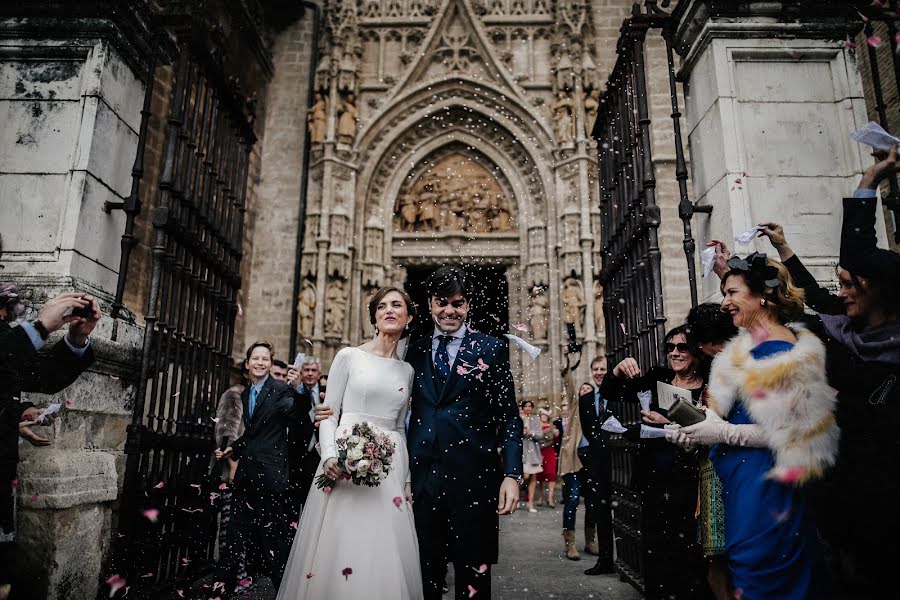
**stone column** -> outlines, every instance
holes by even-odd
[[[0,10],[0,99],[0,191],[3,279],[15,281],[30,294],[36,307],[61,291],[76,289],[96,295],[107,316],[116,290],[125,214],[103,212],[104,202],[121,202],[129,195],[151,49],[144,4],[97,3],[72,4],[72,14],[63,20],[41,12],[43,7],[30,7],[27,16],[17,14],[11,5]],[[22,598],[71,599],[95,598],[112,535],[113,502],[117,497],[124,464],[123,449],[133,401],[140,332],[130,316],[115,323],[105,315],[90,339],[97,361],[76,383],[54,397],[28,393],[24,398],[41,405],[59,401],[67,407],[53,428],[40,432],[52,440],[51,446],[37,449],[23,443],[19,468],[17,531],[20,555],[31,585],[18,591]],[[53,336],[51,344],[61,339],[61,333]]]
[[[699,246],[712,238],[727,240],[764,220],[783,223],[790,243],[818,279],[830,282],[839,251],[842,197],[852,192],[869,151],[849,139],[849,134],[867,121],[863,92],[854,55],[841,44],[848,24],[840,2],[828,0],[812,4],[782,2],[717,4],[713,15],[710,1],[691,0],[681,9],[675,43],[683,58],[682,76],[686,82],[686,116],[692,163],[692,182],[697,205],[712,205],[712,216],[695,215],[695,234]],[[756,240],[751,247],[737,247],[741,255],[757,249],[778,256],[766,240]],[[702,296],[708,298],[717,295],[717,283],[711,276],[703,282]],[[882,211],[878,211],[881,242],[885,243]]]

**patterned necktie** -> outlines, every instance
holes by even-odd
[[[248,405],[249,413],[249,417],[253,418],[252,417],[253,413],[255,409],[258,392],[257,388],[254,386],[252,386],[250,392]]]
[[[442,383],[445,383],[450,374],[450,363],[448,349],[448,344],[454,337],[450,335],[441,335],[439,338],[439,344],[435,356],[435,367],[439,378]]]

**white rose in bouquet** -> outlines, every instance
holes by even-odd
[[[357,462],[356,469],[357,473],[361,476],[365,476],[369,472],[370,462],[364,459]]]
[[[358,461],[363,458],[364,455],[362,449],[354,447],[347,451],[347,459],[350,461]]]

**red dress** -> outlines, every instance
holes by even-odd
[[[541,450],[543,471],[537,474],[536,479],[539,482],[556,482],[557,478],[557,454],[553,444],[554,438],[551,436],[541,441],[542,448]],[[541,427],[542,433],[546,434],[548,430],[555,428],[550,424],[542,423]]]

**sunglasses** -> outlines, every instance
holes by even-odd
[[[686,343],[672,343],[670,342],[665,344],[666,353],[671,353],[677,350],[682,353],[690,352],[690,346]]]

